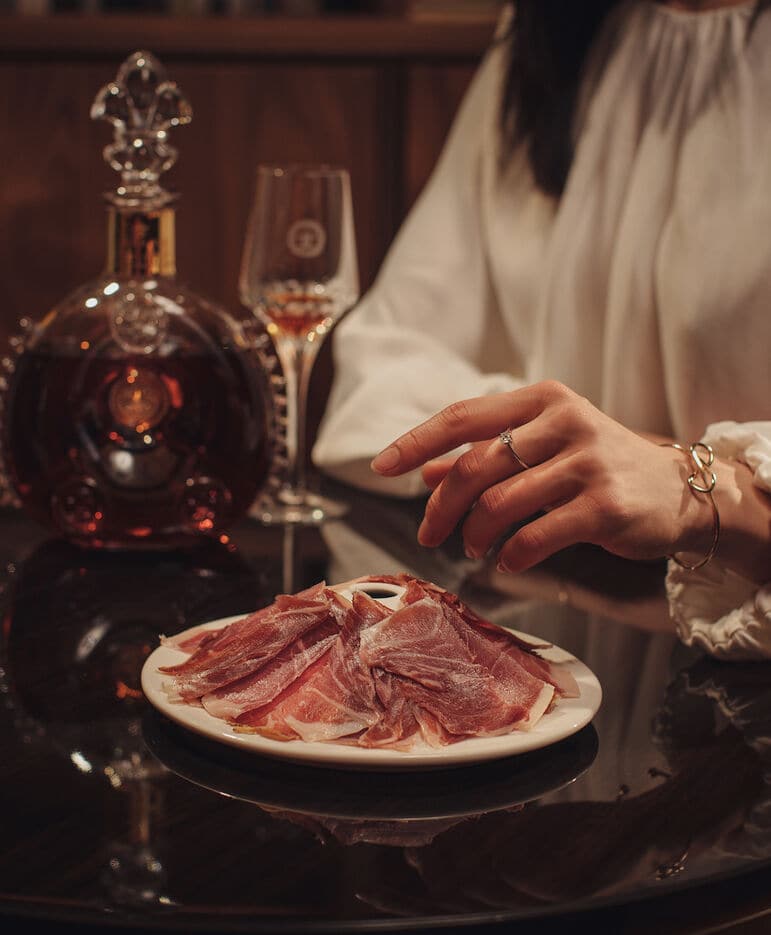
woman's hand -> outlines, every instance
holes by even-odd
[[[624,558],[651,559],[683,551],[706,552],[712,537],[712,512],[708,503],[694,496],[686,484],[690,465],[682,452],[655,443],[619,424],[562,384],[548,380],[513,392],[456,402],[395,441],[373,460],[372,469],[385,476],[395,476],[422,466],[427,485],[433,488],[417,538],[422,545],[438,546],[461,521],[467,555],[480,558],[511,528],[530,519],[505,542],[497,558],[502,571],[519,571],[536,564],[557,551],[580,542],[594,543]],[[530,468],[524,470],[498,435],[510,428],[512,447]],[[441,456],[468,442],[472,447],[455,459]]]

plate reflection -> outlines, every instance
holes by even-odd
[[[217,794],[251,804],[277,820],[285,820],[308,831],[322,843],[333,840],[343,846],[361,844],[416,849],[430,845],[439,836],[460,825],[478,820],[482,815],[515,813],[540,796],[569,784],[590,767],[597,753],[597,734],[591,726],[548,750],[477,766],[403,774],[369,772],[365,775],[284,763],[227,750],[184,732],[153,711],[143,719],[143,734],[149,749],[167,768],[190,783]]]
[[[435,821],[469,817],[523,805],[574,781],[592,765],[598,749],[597,733],[591,725],[569,738],[548,748],[487,764],[406,773],[354,772],[287,763],[226,747],[184,731],[155,712],[148,712],[142,722],[143,737],[150,751],[172,772],[203,789],[269,810],[308,815],[323,820],[366,822]]]

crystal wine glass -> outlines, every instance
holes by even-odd
[[[241,300],[262,321],[274,344],[285,377],[287,398],[287,470],[285,482],[274,496],[258,501],[257,517],[267,524],[317,525],[344,512],[342,505],[309,491],[306,482],[306,418],[310,375],[322,342],[334,323],[356,302],[360,294],[349,175],[345,169],[319,165],[259,165],[257,171],[256,188],[244,246],[239,284]]]

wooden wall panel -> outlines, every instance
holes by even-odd
[[[95,66],[66,63],[26,62],[0,65],[0,257],[0,292],[2,296],[1,330],[6,333],[23,314],[38,318],[63,294],[101,269],[103,263],[105,218],[100,195],[104,134],[88,118],[90,103],[103,80],[104,71]]]
[[[404,210],[411,206],[423,187],[435,164],[460,103],[475,71],[476,64],[451,64],[434,63],[414,65],[406,70],[406,96],[404,118]]]

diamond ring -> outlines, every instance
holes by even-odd
[[[507,447],[512,457],[522,468],[527,469],[531,466],[517,453],[512,444],[512,439],[511,430],[506,430],[500,434],[499,438],[502,444]]]

